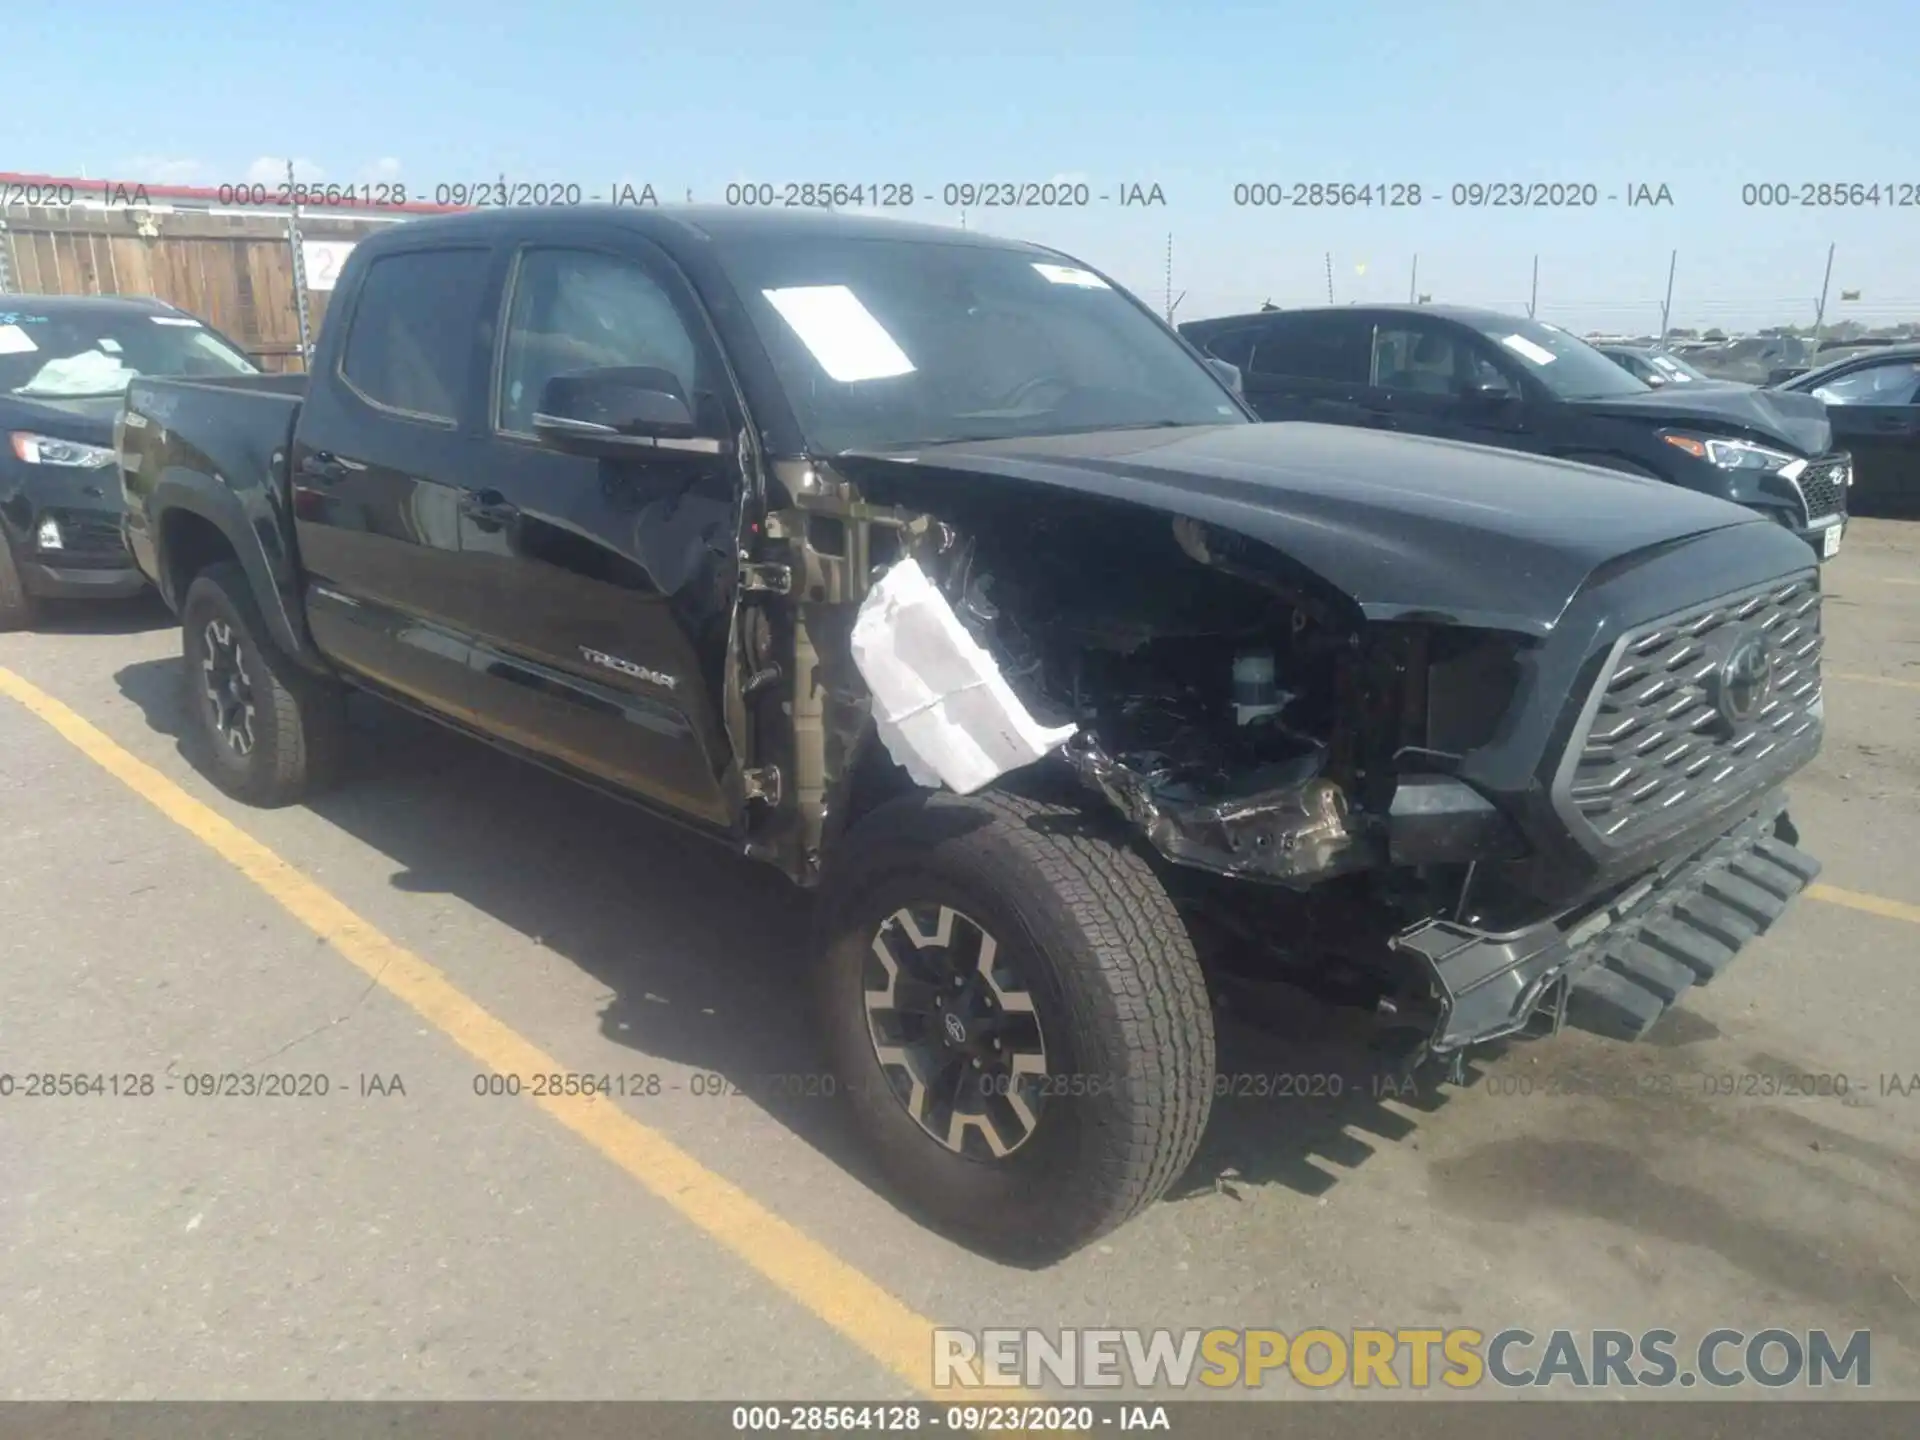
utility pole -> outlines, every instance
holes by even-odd
[[[1821,329],[1828,296],[1835,251],[1835,245],[1830,243],[1826,264],[1826,269],[1816,313],[1814,337],[1817,343],[1821,336]]]
[[[309,311],[302,239],[299,226],[300,207],[298,203],[293,160],[289,159],[287,166],[287,178],[291,208],[288,225],[299,342],[303,371],[310,366],[311,354]]]
[[[1677,248],[1670,254],[1670,266],[1665,298],[1662,308],[1659,340],[1664,343],[1669,334],[1672,296],[1677,262]]]
[[[1331,256],[1331,252],[1326,252],[1325,259],[1325,266],[1328,300],[1329,305],[1335,304]]]
[[[1418,258],[1417,253],[1413,257],[1410,277],[1409,296],[1409,304],[1417,303],[1417,282]]]
[[[1528,309],[1528,316],[1531,320],[1536,317],[1537,307],[1538,277],[1538,255],[1533,256],[1532,277],[1532,284]]]
[[[1172,292],[1173,256],[1173,235],[1170,231],[1167,237],[1165,257],[1165,299],[1167,321],[1171,323],[1174,305]]]

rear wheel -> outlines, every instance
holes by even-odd
[[[27,591],[9,542],[0,533],[0,633],[30,629],[37,621],[40,612],[37,599]]]
[[[235,561],[213,564],[193,579],[182,604],[183,648],[190,733],[206,772],[223,791],[250,804],[267,807],[290,804],[326,786],[338,773],[345,746],[344,695],[338,686],[304,671],[274,645],[256,607],[246,575]]]
[[[892,801],[856,826],[833,864],[822,899],[824,1027],[835,1077],[883,1174],[908,1205],[931,1225],[983,1253],[1018,1264],[1049,1264],[1107,1233],[1159,1198],[1192,1159],[1210,1110],[1215,1040],[1205,986],[1184,925],[1151,868],[1102,823],[1070,806],[1001,794],[960,797],[939,792]]]

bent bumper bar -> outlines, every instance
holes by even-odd
[[[1440,997],[1439,1020],[1424,1048],[1435,1056],[1519,1033],[1546,1019],[1556,1030],[1563,1021],[1613,1038],[1638,1039],[1693,985],[1708,983],[1752,938],[1765,931],[1820,870],[1819,862],[1781,838],[1785,799],[1777,796],[1707,848],[1641,881],[1594,911],[1555,917],[1514,933],[1494,934],[1448,920],[1429,919],[1395,937],[1392,948],[1424,965]]]

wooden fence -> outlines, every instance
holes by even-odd
[[[19,294],[136,294],[156,296],[193,313],[237,341],[268,371],[302,370],[288,217],[283,213],[255,215],[212,214],[202,210],[10,206],[0,217],[12,292]],[[297,224],[304,240],[351,241],[400,221],[302,213]],[[311,338],[317,340],[331,292],[308,290]]]

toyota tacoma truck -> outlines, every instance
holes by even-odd
[[[843,215],[585,208],[434,217],[361,241],[343,272],[308,377],[134,381],[116,436],[132,553],[182,619],[191,736],[214,783],[253,805],[294,803],[341,773],[346,693],[366,691],[643,807],[814,889],[820,1032],[840,1097],[898,1197],[933,1226],[1012,1263],[1046,1264],[1112,1229],[1160,1196],[1194,1156],[1216,1090],[1214,997],[1234,976],[1274,980],[1371,1010],[1406,1062],[1454,1070],[1472,1046],[1579,1025],[1630,1040],[1767,927],[1819,869],[1798,847],[1782,788],[1823,739],[1819,565],[1800,538],[1738,506],[1656,482],[1470,444],[1310,423],[1259,424],[1220,369],[1105,275],[1059,252],[972,233]]]

